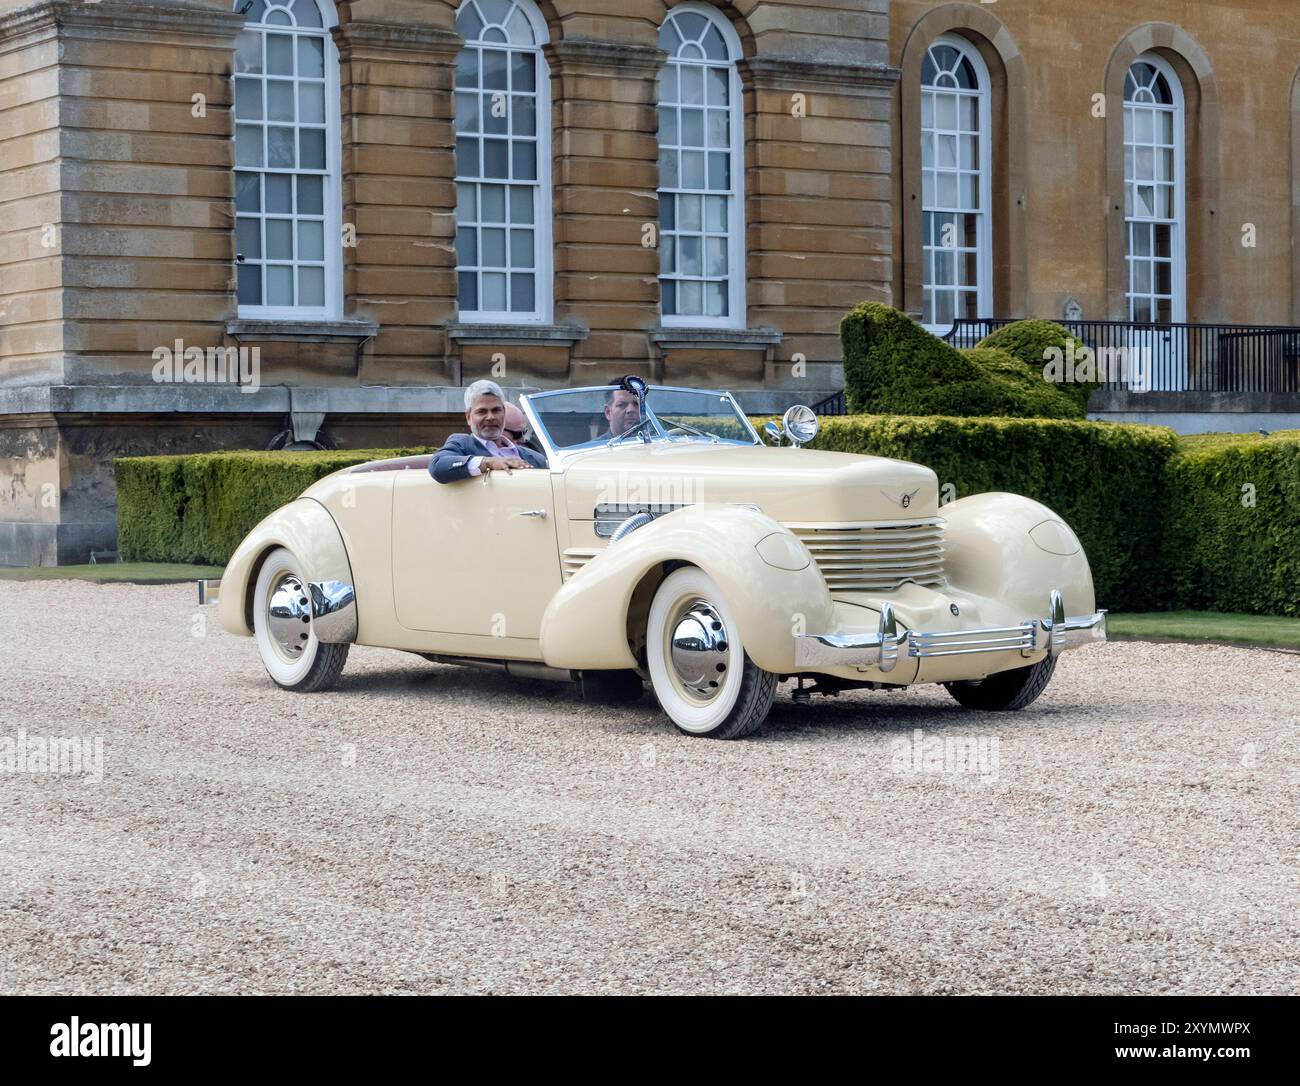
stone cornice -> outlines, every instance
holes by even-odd
[[[667,59],[667,53],[658,47],[598,39],[571,39],[550,43],[543,48],[554,72],[570,68],[583,68],[608,72],[632,70],[657,73]]]
[[[353,20],[333,28],[332,33],[342,60],[358,54],[410,54],[414,57],[442,56],[454,57],[465,43],[463,37],[454,31],[435,27],[415,26],[382,22]]]
[[[769,90],[798,90],[810,87],[844,91],[891,89],[900,77],[899,69],[886,65],[829,63],[777,56],[765,55],[742,60],[741,67],[755,88]]]
[[[186,40],[207,39],[233,48],[235,38],[244,25],[244,17],[234,12],[186,3],[116,2],[112,0],[89,4],[82,0],[39,0],[34,3],[0,15],[0,51],[37,39],[70,32],[79,36],[126,38],[155,37],[162,31]]]

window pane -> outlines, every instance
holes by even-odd
[[[510,189],[510,222],[520,224],[532,224],[534,220],[534,190],[530,187],[515,186]]]
[[[700,231],[702,223],[702,197],[698,195],[684,195],[676,197],[676,211],[678,219],[678,229],[685,231]]]
[[[457,194],[456,217],[457,223],[472,222],[476,220],[477,213],[476,208],[476,186],[465,182],[457,183]]]
[[[502,272],[483,272],[482,277],[482,288],[483,294],[482,309],[486,311],[506,311],[506,274]]]
[[[531,141],[513,142],[512,152],[513,156],[513,177],[517,180],[535,180],[537,176],[536,145]]]
[[[704,145],[704,109],[692,108],[681,109],[681,143],[690,146],[699,147]]]
[[[286,80],[267,80],[268,119],[278,121],[287,121],[291,122],[295,121],[294,82]]]
[[[455,129],[458,133],[475,132],[479,130],[479,93],[457,92],[455,96]]]
[[[292,239],[292,221],[288,219],[267,219],[265,224],[266,230],[266,238],[267,258],[273,260],[293,260]]]
[[[691,151],[683,151],[681,155],[681,166],[682,170],[681,187],[687,189],[703,189],[705,185],[705,157],[703,152]]]
[[[508,54],[504,51],[493,49],[487,49],[482,52],[482,86],[487,90],[504,90],[508,89],[507,76],[507,66]]]
[[[697,281],[683,280],[678,283],[678,295],[677,299],[680,313],[684,315],[702,315],[702,284]]]
[[[324,72],[323,50],[324,46],[324,39],[312,36],[298,36],[298,76],[309,78],[323,78]]]
[[[498,228],[482,228],[481,235],[482,267],[503,267],[507,266],[506,255],[506,230]]]
[[[273,265],[266,268],[266,278],[267,290],[266,305],[271,306],[291,307],[294,303],[293,292],[293,279],[292,268],[288,266]]]
[[[456,172],[463,177],[476,177],[481,176],[478,156],[480,140],[472,137],[468,138],[458,137],[456,141]]]
[[[299,165],[304,169],[311,169],[324,170],[326,166],[325,157],[325,134],[324,129],[312,128],[301,128],[299,132],[299,146],[300,156]]]
[[[281,127],[268,127],[268,152],[267,165],[272,168],[291,168],[295,165],[294,144],[294,129],[289,127]]]
[[[247,78],[236,78],[235,83],[235,115],[237,119],[248,120],[262,120],[262,85],[260,80]]]
[[[534,268],[534,247],[533,243],[534,233],[529,229],[511,229],[510,234],[511,259],[510,263],[513,268]]]
[[[535,99],[530,96],[515,96],[512,100],[511,120],[513,134],[520,136],[532,136],[536,134],[536,106]]]
[[[262,141],[264,132],[260,126],[246,125],[236,125],[236,165],[241,166],[259,167],[264,166]]]
[[[460,272],[458,276],[458,302],[460,309],[468,311],[474,311],[478,309],[477,277],[475,272]]]
[[[323,84],[310,83],[299,84],[299,94],[300,120],[307,123],[325,123],[324,88]]]
[[[291,187],[292,178],[285,174],[266,174],[265,178],[266,210],[271,213],[278,214],[289,214],[293,212]]]
[[[536,67],[535,55],[528,53],[514,53],[511,58],[511,86],[514,91],[534,91],[536,87],[535,71]]]
[[[320,267],[309,267],[299,267],[299,290],[298,305],[304,306],[320,307],[324,305],[324,269]]]
[[[262,34],[252,31],[243,31],[237,36],[234,66],[235,73],[262,73]]]
[[[535,299],[535,277],[531,274],[512,274],[511,279],[511,310],[515,312],[531,312],[536,308]]]
[[[237,217],[236,252],[246,260],[256,260],[261,258],[261,241],[260,237],[261,225],[260,219],[253,218]]]
[[[302,176],[297,178],[297,209],[300,214],[313,215],[323,215],[323,181],[322,177]]]
[[[718,232],[726,232],[729,228],[727,220],[727,213],[728,197],[722,196],[706,196],[705,200],[706,214],[706,228],[711,231]]]
[[[261,288],[262,279],[260,265],[237,265],[237,300],[240,305],[257,306],[262,305]]]
[[[307,220],[298,222],[298,249],[297,258],[301,260],[320,261],[324,260],[323,235],[323,224],[318,221]]]
[[[501,223],[506,221],[505,208],[505,199],[506,187],[499,185],[483,185],[480,191],[482,214],[481,222]]]
[[[277,34],[267,34],[266,39],[266,70],[268,74],[292,76],[294,72],[293,63],[293,38],[287,35]]]
[[[476,228],[472,227],[458,229],[455,243],[458,265],[465,266],[476,266],[478,262],[477,257],[477,233]]]
[[[706,78],[706,98],[709,105],[725,107],[729,105],[729,69],[708,68]]]
[[[260,174],[245,172],[236,172],[236,207],[239,212],[257,212],[261,210],[260,187]]]
[[[485,139],[483,143],[484,147],[484,158],[483,173],[484,177],[505,179],[509,177],[509,170],[507,152],[508,144],[507,140]]]

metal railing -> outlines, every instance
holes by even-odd
[[[1092,350],[1096,376],[1104,388],[1135,391],[1300,393],[1300,327],[1185,323],[1153,324],[1103,320],[1056,320]],[[1015,322],[1013,318],[956,319],[951,330],[941,338],[959,348],[974,346],[992,331]]]

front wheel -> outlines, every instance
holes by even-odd
[[[336,683],[348,655],[349,644],[324,644],[319,642],[313,629],[307,579],[297,558],[286,548],[277,548],[263,562],[254,591],[254,636],[263,662],[271,678],[283,688],[306,693],[327,689]]]
[[[778,676],[757,666],[746,654],[732,615],[716,583],[697,567],[685,567],[670,574],[657,589],[650,610],[647,628],[647,661],[653,689],[662,708],[678,729],[687,734],[722,739],[737,739],[751,734],[761,726],[773,704]]]
[[[1054,671],[1056,658],[1049,655],[1036,664],[991,675],[980,681],[958,681],[944,684],[951,695],[965,708],[990,711],[1021,709],[1033,702],[1044,690]]]

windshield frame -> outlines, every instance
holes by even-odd
[[[568,456],[644,444],[683,444],[683,439],[669,436],[663,423],[654,412],[649,399],[655,391],[688,393],[716,397],[730,404],[751,438],[750,445],[762,446],[763,442],[747,416],[730,391],[723,389],[705,389],[680,386],[648,385],[645,410],[652,427],[650,442],[644,442],[638,437],[625,438],[623,434],[602,445],[585,444],[566,448],[557,448],[553,443],[547,430],[540,420],[540,413],[534,409],[533,402],[555,396],[580,393],[616,391],[623,387],[617,383],[598,386],[588,386],[554,389],[520,395],[520,404],[534,434],[543,447],[550,463],[557,464],[560,459]],[[727,445],[746,447],[745,443],[723,438],[708,439],[688,434],[689,443],[704,445]]]

